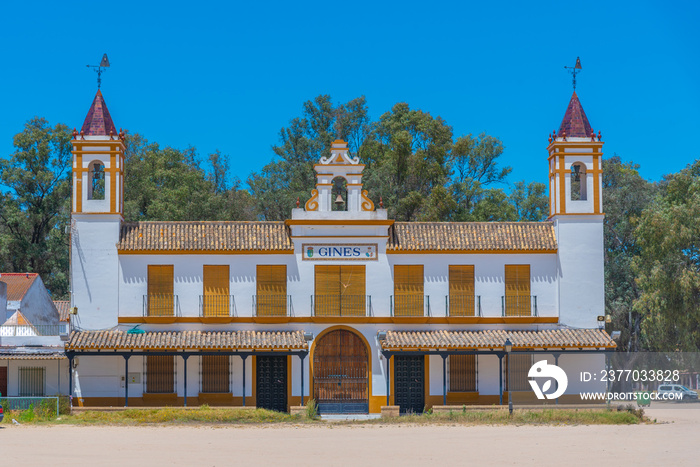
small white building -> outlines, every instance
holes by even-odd
[[[60,322],[60,316],[39,275],[35,273],[0,273],[0,368],[0,394],[4,397],[66,395],[69,389],[68,374],[68,361],[64,353],[64,342],[60,335],[68,336],[68,322]]]
[[[550,219],[546,222],[463,223],[396,222],[362,190],[363,163],[349,153],[344,141],[334,141],[330,154],[315,165],[317,184],[304,206],[295,208],[286,222],[123,222],[124,135],[116,130],[99,90],[81,130],[73,135],[73,188],[71,236],[72,304],[78,311],[66,352],[72,363],[71,392],[82,405],[254,405],[283,411],[314,398],[323,413],[378,412],[383,405],[399,405],[402,411],[422,412],[425,407],[448,404],[499,404],[509,389],[516,400],[535,400],[526,376],[537,354],[571,372],[593,361],[603,367],[603,352],[616,346],[598,324],[604,312],[602,173],[602,140],[594,134],[574,93],[559,131],[548,144]],[[562,399],[578,397],[578,384],[572,380]],[[339,178],[343,181],[341,193],[332,189]],[[505,342],[512,344],[512,354],[506,355]]]

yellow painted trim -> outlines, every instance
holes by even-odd
[[[365,164],[347,164],[349,163],[341,164],[331,163],[333,162],[326,164],[314,164],[314,169],[317,167],[327,167],[325,168],[332,167],[356,167],[364,169],[366,167]],[[356,175],[354,174],[345,174],[348,175]],[[341,176],[343,175],[339,175],[337,176]]]
[[[110,160],[110,169],[108,172],[110,175],[110,212],[117,212],[116,205],[116,187],[118,176],[117,159],[117,152],[113,152],[115,153],[111,153]]]
[[[560,193],[559,208],[559,212],[566,212],[566,202],[565,179],[564,171],[565,161],[565,156],[560,152],[559,163],[559,168],[560,174],[559,181],[560,185],[559,189]]]
[[[123,255],[226,255],[249,254],[261,255],[268,254],[294,254],[294,249],[286,250],[174,250],[127,250],[118,248],[118,254]],[[101,214],[120,214],[118,213],[98,213]],[[97,213],[89,213],[92,214],[99,214]]]
[[[311,198],[306,202],[304,206],[306,211],[317,211],[319,207],[318,198],[319,194],[318,190],[314,189],[311,192]]]
[[[391,250],[387,249],[386,253],[389,254],[556,254],[558,250],[557,249],[545,250],[456,250],[409,250]]]
[[[119,316],[118,324],[161,324],[184,323],[219,324],[240,323],[273,324],[300,323],[337,324],[348,324],[352,325],[363,324],[556,324],[560,321],[558,317],[418,317],[315,317],[308,316],[280,317],[161,317]]]
[[[294,219],[285,220],[285,225],[289,226],[292,225],[385,225],[390,226],[394,224],[394,220],[316,220]]]
[[[599,214],[601,210],[600,196],[599,192],[600,190],[600,186],[599,175],[603,172],[599,170],[599,164],[600,156],[598,156],[593,158],[593,169],[592,173],[593,181],[593,188],[594,194],[593,198],[594,202],[594,213]]]
[[[373,394],[372,385],[372,348],[364,335],[352,327],[341,325],[337,325],[325,329],[318,334],[314,339],[309,350],[309,397],[314,397],[313,376],[313,367],[314,355],[316,343],[320,341],[322,337],[331,332],[339,330],[346,330],[360,337],[366,347],[368,363],[367,375],[368,381],[368,401],[371,405],[372,395]]]

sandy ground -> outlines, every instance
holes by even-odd
[[[45,427],[4,425],[0,430],[0,464],[5,466],[84,465],[108,465],[131,466],[154,465],[223,466],[231,465],[322,466],[465,465],[648,465],[665,466],[700,465],[700,410],[650,409],[647,414],[661,423],[651,425],[621,426],[388,426],[371,425],[307,427],[270,425],[265,427],[197,426],[129,427],[89,426],[51,426]]]

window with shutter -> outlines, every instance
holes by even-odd
[[[532,365],[532,355],[526,354],[511,354],[504,359],[504,367],[506,386],[506,391],[531,391],[531,387],[528,381],[528,372]],[[509,365],[511,366],[509,371]]]
[[[316,316],[366,316],[366,297],[365,293],[366,281],[364,265],[315,265],[315,288],[314,307]]]
[[[476,355],[450,355],[449,360],[450,392],[475,392],[477,389],[477,378]]]
[[[203,311],[203,317],[225,317],[230,316],[230,304],[231,302],[229,292],[229,265],[203,265]]]
[[[148,268],[147,302],[148,316],[175,316],[174,280],[174,265],[149,265]]]
[[[146,393],[171,393],[175,392],[174,385],[174,357],[170,356],[146,356]]]
[[[256,310],[257,316],[286,316],[287,312],[287,280],[286,265],[258,265],[256,269]]]
[[[474,274],[474,265],[449,265],[449,316],[475,316]]]
[[[505,265],[505,316],[531,316],[530,265]]]
[[[394,316],[424,316],[424,270],[423,265],[394,265]]]
[[[212,355],[202,356],[202,393],[226,393],[230,392],[229,382],[230,378],[229,372],[230,358],[226,355],[222,356]]]

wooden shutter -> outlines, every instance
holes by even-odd
[[[202,356],[202,392],[207,393],[226,393],[230,392],[229,383],[229,356],[215,356]]]
[[[229,265],[203,265],[203,317],[225,317],[230,316],[229,275]]]
[[[530,316],[531,312],[530,265],[505,265],[505,316]]]
[[[175,305],[174,296],[174,265],[148,265],[148,271],[147,300],[149,316],[174,316]]]
[[[340,278],[341,310],[343,316],[366,316],[366,300],[365,289],[366,281],[364,265],[345,265],[340,267]]]
[[[256,269],[257,282],[256,286],[257,292],[256,300],[257,316],[286,316],[287,302],[287,280],[286,265],[258,265]]]
[[[512,354],[506,357],[504,366],[506,385],[506,390],[519,391],[528,391],[532,389],[528,382],[528,372],[532,365],[532,355],[526,354]],[[510,369],[509,371],[509,365],[512,365]],[[512,386],[510,381],[510,380],[512,380]]]
[[[366,281],[364,265],[315,265],[315,301],[314,306],[316,316],[366,316],[366,304],[365,287]]]
[[[476,377],[477,373],[476,366],[476,355],[449,355],[450,392],[476,392]]]
[[[7,373],[8,367],[6,366],[4,367],[0,367],[0,393],[3,397],[7,397]]]
[[[424,316],[424,273],[423,265],[394,265],[394,316]]]
[[[170,356],[146,356],[147,378],[146,393],[174,393],[174,357]]]
[[[475,316],[474,278],[474,265],[449,265],[449,312],[450,316]]]

